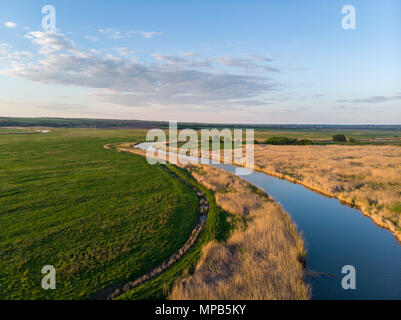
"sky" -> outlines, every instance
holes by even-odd
[[[267,124],[275,123],[308,124],[401,124],[401,0],[286,0],[229,0],[166,0],[127,1],[85,0],[81,1],[61,0],[46,1],[26,0],[2,1],[0,8],[0,116],[105,118],[222,123],[244,123]],[[55,28],[42,27],[42,20],[48,15],[41,10],[46,4],[55,7]],[[351,5],[355,10],[355,28],[344,29],[343,19],[350,12],[342,13],[344,5]]]

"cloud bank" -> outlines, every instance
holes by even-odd
[[[13,22],[9,21],[7,22],[5,22],[4,25],[5,27],[10,28],[16,28],[17,26],[17,24]]]
[[[373,96],[365,98],[357,99],[341,100],[337,100],[337,102],[344,103],[380,103],[390,101],[401,100],[401,92],[400,94],[391,96]]]
[[[271,91],[277,89],[277,84],[265,76],[265,72],[276,72],[277,70],[266,65],[267,60],[251,57],[236,59],[230,57],[216,58],[203,58],[191,53],[186,53],[176,56],[172,55],[158,54],[153,55],[154,61],[146,63],[138,62],[134,59],[124,59],[125,50],[117,49],[121,57],[116,57],[110,54],[105,55],[78,46],[71,40],[61,33],[55,31],[51,32],[33,31],[26,34],[25,38],[38,46],[37,54],[16,52],[9,45],[0,43],[0,58],[9,62],[6,68],[0,68],[0,74],[46,84],[54,84],[95,89],[91,94],[102,101],[133,107],[141,107],[154,105],[165,106],[188,106],[186,105],[225,107],[232,105],[262,105],[267,103],[264,97]],[[241,73],[221,71],[216,65],[232,68],[241,68],[247,72]]]

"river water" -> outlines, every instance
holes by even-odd
[[[259,172],[253,172],[249,174],[240,176],[245,180],[259,187],[281,204],[285,211],[289,213],[292,219],[296,223],[298,230],[303,236],[307,250],[306,267],[311,272],[307,272],[306,281],[311,285],[313,299],[401,299],[401,245],[395,238],[391,232],[375,225],[371,219],[363,215],[360,210],[342,204],[336,199],[327,197],[312,191],[302,186]],[[344,276],[341,272],[344,265],[350,265],[356,268],[356,289],[343,290],[341,283]],[[220,164],[216,166],[236,175],[236,166]],[[142,144],[139,148],[146,149],[150,144]]]
[[[312,286],[312,299],[401,299],[401,246],[390,231],[379,227],[369,218],[363,215],[360,210],[342,204],[336,199],[327,197],[312,191],[298,184],[293,183],[258,172],[254,172],[250,175],[240,176],[245,180],[259,187],[281,204],[284,209],[288,212],[302,234],[308,251],[306,262],[307,269],[319,272],[328,275],[318,276],[307,276],[307,281]],[[341,273],[342,267],[349,264],[356,268],[356,290],[344,290],[341,285],[341,280],[346,275]],[[231,165],[216,165],[230,172],[235,174],[235,167]]]

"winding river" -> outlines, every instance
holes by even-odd
[[[338,200],[321,195],[299,185],[259,172],[252,172],[251,174],[240,176],[246,181],[259,187],[281,204],[285,211],[289,213],[293,221],[297,224],[298,231],[303,235],[308,252],[306,263],[307,273],[306,280],[312,288],[312,299],[401,299],[401,246],[390,231],[379,227],[369,218],[365,216],[357,209],[341,204]],[[349,264],[356,268],[356,289],[344,290],[341,285],[341,280],[346,275],[341,273],[342,267]],[[234,174],[236,170],[234,165],[212,164]],[[145,143],[135,146],[145,150],[149,148],[150,144]]]

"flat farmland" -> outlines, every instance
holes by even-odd
[[[105,143],[144,139],[145,130],[54,129],[49,134],[7,134],[0,137],[0,299],[88,299],[99,291],[112,285],[136,278],[153,268],[183,245],[188,238],[197,219],[197,196],[192,190],[167,174],[161,167],[148,165],[143,157],[109,151],[103,148]],[[43,290],[41,286],[42,277],[41,270],[44,265],[54,265],[57,273],[57,290]]]

